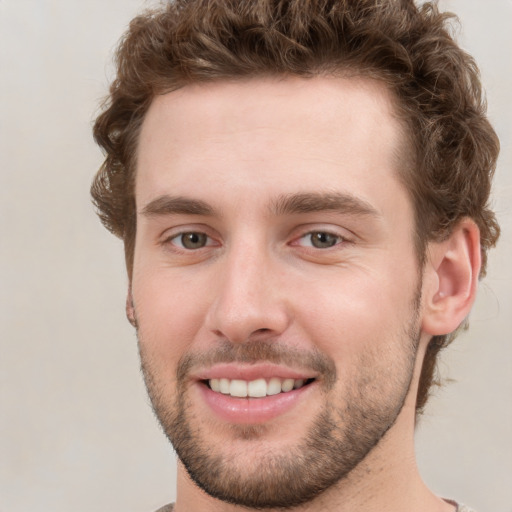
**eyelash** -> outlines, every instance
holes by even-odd
[[[316,249],[323,250],[329,249],[337,246],[345,242],[348,242],[346,238],[338,234],[323,230],[315,230],[304,234],[298,240],[303,240],[309,237],[310,241],[310,245],[307,247],[312,247]],[[315,243],[314,235],[317,235],[316,240],[319,244],[327,243],[326,247],[318,247]],[[334,243],[330,244],[329,239]]]
[[[289,245],[294,246],[300,246],[312,250],[325,251],[343,244],[350,242],[347,238],[337,233],[332,232],[328,230],[324,230],[319,229],[307,232],[294,239]],[[169,244],[173,245],[176,249],[187,252],[192,252],[216,245],[215,240],[203,231],[197,230],[198,231],[191,230],[189,231],[183,231],[172,235],[163,240],[162,244],[165,245]],[[188,235],[203,238],[204,244],[197,247],[186,247],[184,244],[184,237]],[[314,235],[317,235],[316,242],[320,244],[325,243],[328,245],[319,248],[315,243]],[[299,243],[309,237],[310,243],[306,245]],[[180,243],[174,242],[180,239]],[[194,240],[189,240],[193,244]],[[199,244],[202,242],[199,239]]]
[[[191,230],[189,231],[183,231],[172,235],[166,238],[163,242],[163,245],[170,244],[176,247],[180,250],[187,251],[193,251],[205,248],[216,244],[211,243],[214,239],[202,231],[196,230],[198,231]],[[196,248],[188,248],[183,245],[183,237],[188,235],[193,235],[201,237],[205,237],[206,242],[203,246]],[[177,244],[172,241],[181,239],[181,244]]]

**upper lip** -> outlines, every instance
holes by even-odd
[[[232,380],[235,379],[244,380],[249,382],[260,378],[271,379],[269,378],[292,379],[309,379],[316,378],[316,372],[290,368],[270,363],[243,364],[241,363],[220,363],[209,368],[200,370],[194,373],[193,378],[201,381],[206,380],[225,378]]]

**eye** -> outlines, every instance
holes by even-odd
[[[211,245],[211,240],[205,233],[197,232],[185,232],[177,235],[169,239],[170,242],[179,247],[183,249],[192,250],[196,250]]]
[[[328,232],[320,231],[312,231],[314,232],[307,233],[300,238],[299,241],[301,245],[306,246],[313,247],[319,249],[326,249],[334,246],[340,243],[344,240],[343,237]]]

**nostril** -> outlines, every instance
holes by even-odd
[[[266,328],[260,328],[255,331],[255,334],[262,334],[270,332],[270,329]]]

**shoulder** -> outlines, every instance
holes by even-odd
[[[172,512],[174,507],[174,504],[168,504],[158,509],[156,512]]]
[[[457,512],[475,512],[474,510],[464,505],[460,505],[460,503],[457,507]]]
[[[455,512],[475,512],[474,510],[462,504],[460,504],[453,500],[449,499],[445,499],[443,500],[455,507]]]

